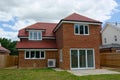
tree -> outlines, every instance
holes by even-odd
[[[10,50],[11,54],[10,52],[10,55],[18,55],[17,48],[16,50],[16,45],[17,41],[11,41],[11,39],[4,38],[0,38],[0,42],[2,45],[4,47],[9,50]]]

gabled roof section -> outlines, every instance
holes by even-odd
[[[18,37],[27,37],[28,36],[28,32],[25,30],[45,30],[45,32],[43,32],[42,36],[48,36],[46,37],[51,36],[55,36],[53,32],[53,31],[57,24],[55,23],[49,23],[39,22],[37,23],[36,23],[27,27],[20,30],[19,31]]]
[[[72,21],[72,23],[79,22],[91,24],[97,24],[101,25],[102,23],[102,22],[92,19],[82,15],[75,13],[74,13],[70,15],[61,20],[57,25],[54,30],[55,33],[56,31],[60,26],[63,22],[71,23]]]
[[[94,22],[101,23],[101,22],[87,17],[76,13],[74,13],[70,15],[63,19],[64,20],[75,21],[88,22]]]

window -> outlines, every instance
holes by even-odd
[[[45,52],[43,51],[26,51],[25,54],[25,59],[45,59]]]
[[[114,40],[117,41],[117,36],[114,36]]]
[[[107,43],[107,39],[105,37],[104,39],[104,43]]]
[[[40,31],[29,31],[29,40],[42,40],[42,32]]]
[[[88,35],[89,34],[89,30],[88,25],[75,24],[74,26],[74,30],[75,34],[80,35]]]
[[[62,49],[60,51],[60,62],[64,61],[63,60]]]

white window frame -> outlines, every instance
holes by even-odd
[[[60,62],[64,61],[63,60],[63,56],[62,49],[60,49],[59,54],[60,52],[59,59],[60,57]]]
[[[95,62],[95,53],[93,48],[71,48],[70,51],[70,68],[71,70],[80,69],[95,69],[95,65],[96,67]],[[87,51],[88,50],[93,50],[93,67],[88,67],[87,62],[88,64],[87,59],[87,55],[86,56],[86,67],[84,68],[79,68],[79,56],[78,59],[78,68],[72,68],[72,66],[71,61],[72,63],[71,58],[71,50],[77,50],[78,53],[80,49],[81,50],[85,50],[86,53],[84,54],[87,54],[86,50]]]
[[[42,31],[36,30],[29,30],[29,40],[38,40],[42,40]],[[37,36],[37,38],[35,39],[34,33],[36,32]],[[30,33],[31,34],[32,32],[32,39],[31,37]],[[40,35],[39,34],[40,32]],[[40,39],[39,38],[40,36]]]
[[[74,24],[74,34],[77,35],[89,35],[89,25],[87,24],[78,24]],[[79,30],[80,26],[81,25],[83,25],[83,34],[80,34],[80,28]],[[75,33],[75,26],[78,25],[78,33]],[[85,34],[85,26],[87,26],[88,30],[88,34]]]
[[[26,50],[24,54],[24,58],[26,59],[45,59],[45,53],[46,55],[45,51],[40,51],[39,49],[39,53],[40,57],[38,58],[31,58],[31,51],[37,52],[34,50]],[[26,58],[26,52],[29,52],[29,58]],[[44,52],[44,57],[42,58],[41,56],[41,52]],[[38,51],[38,50],[37,49],[37,51]],[[35,55],[36,55],[36,54],[35,53]]]

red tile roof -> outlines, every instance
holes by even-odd
[[[63,19],[64,20],[70,20],[74,21],[72,20],[77,21],[90,22],[100,22],[101,24],[101,22],[87,17],[80,15],[76,13],[74,13],[70,15]]]
[[[11,52],[7,49],[1,46],[0,47],[0,52],[5,52],[9,53]]]
[[[45,30],[45,32],[43,32],[42,36],[55,36],[53,32],[53,30],[56,26],[58,24],[54,23],[47,23],[40,22],[36,23],[27,27],[23,29],[19,30],[19,32],[18,36],[21,37],[27,37],[28,36],[28,32],[25,31],[27,30]]]
[[[16,48],[21,49],[41,49],[39,48],[44,49],[57,49],[56,41],[54,40],[43,40],[41,41],[30,41],[18,42]]]

